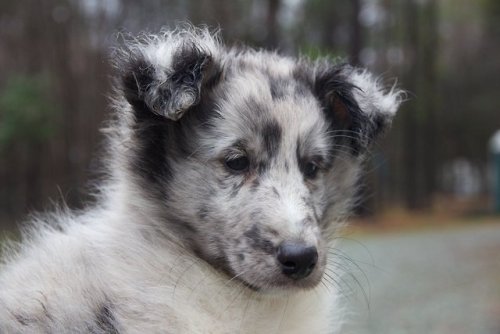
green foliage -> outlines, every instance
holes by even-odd
[[[338,54],[334,53],[330,50],[328,50],[311,45],[305,45],[300,47],[299,54],[308,58],[308,59],[315,60],[321,58],[325,58],[329,59],[333,61],[341,61],[347,55],[343,54]]]
[[[500,1],[496,0],[484,0],[483,9],[486,23],[487,27],[493,35],[498,36],[500,33],[500,26],[499,22],[500,18]]]
[[[16,76],[7,80],[7,84],[0,92],[0,148],[5,148],[16,143],[31,143],[45,141],[56,129],[55,119],[58,113],[56,109],[51,101],[49,91],[49,81],[43,76],[32,77]]]

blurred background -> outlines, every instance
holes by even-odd
[[[54,203],[66,202],[70,208],[80,208],[87,202],[86,184],[96,177],[96,157],[102,137],[99,131],[102,121],[108,118],[107,95],[110,91],[109,49],[119,44],[118,32],[157,31],[161,27],[185,20],[220,28],[224,39],[229,44],[245,43],[258,47],[277,49],[283,54],[339,57],[378,73],[388,86],[395,83],[408,91],[408,98],[397,117],[390,133],[375,147],[362,188],[363,202],[359,205],[352,234],[356,242],[346,243],[345,248],[352,253],[352,271],[359,271],[356,291],[362,290],[362,301],[352,298],[359,326],[351,329],[356,333],[500,333],[500,192],[500,132],[492,139],[500,127],[500,0],[279,0],[28,0],[18,1],[0,0],[0,230],[10,231],[32,211],[49,209]]]

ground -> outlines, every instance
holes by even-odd
[[[346,293],[352,290],[357,291],[349,297],[353,314],[349,317],[351,325],[346,326],[347,333],[394,334],[500,334],[500,219],[493,218],[487,223],[448,225],[437,228],[411,229],[404,232],[372,232],[355,233],[347,237],[343,243],[343,251],[349,255],[361,269],[351,264],[351,268],[366,294],[366,298],[356,282],[350,281],[352,289],[346,288]]]
[[[390,226],[378,224],[368,228],[356,229],[348,233],[341,243],[342,256],[351,258],[354,263],[346,262],[345,266],[349,267],[357,280],[345,278],[344,293],[349,296],[350,310],[344,334],[500,334],[500,217],[480,221],[470,220],[465,223],[451,222],[435,226],[432,218],[422,223],[418,219],[403,231],[391,224]]]

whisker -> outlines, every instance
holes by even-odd
[[[175,298],[176,288],[177,290],[178,285],[185,274],[196,264],[200,262],[201,261],[196,259],[185,269],[183,270],[176,281],[174,285],[174,288],[172,292],[172,298]]]
[[[276,333],[280,333],[283,323],[288,306],[289,300],[289,296],[286,297],[285,306],[284,304],[282,315],[277,329]]]
[[[242,327],[243,329],[244,320],[246,316],[248,309],[249,305],[252,300],[250,297],[248,299],[247,297],[247,301],[241,317],[241,322],[240,320],[239,328],[238,332],[241,333]]]
[[[330,264],[338,268],[343,272],[350,277],[350,280],[354,282],[358,286],[362,293],[368,309],[370,309],[370,302],[371,288],[370,281],[366,273],[356,261],[349,256],[344,252],[337,248],[331,247],[328,251],[328,253],[335,257],[342,259],[344,261],[340,262],[336,261],[331,258],[328,260]],[[365,286],[358,278],[355,273],[361,273],[362,276],[367,285],[367,289],[365,289]],[[346,281],[343,280],[344,282],[349,288],[352,293],[355,291],[351,285]],[[329,268],[327,269],[330,271],[333,269]],[[354,268],[354,271],[351,269]]]

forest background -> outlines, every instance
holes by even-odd
[[[103,136],[99,129],[109,116],[107,95],[110,91],[110,49],[120,44],[119,32],[157,31],[162,27],[185,21],[219,28],[227,44],[245,43],[291,55],[325,56],[343,59],[381,74],[381,80],[389,87],[394,84],[408,91],[408,97],[394,123],[392,131],[374,148],[362,189],[363,201],[357,211],[361,217],[394,210],[409,212],[452,212],[460,215],[487,214],[492,211],[492,159],[488,144],[494,132],[500,128],[500,1],[494,0],[227,0],[154,0],[148,1],[126,0],[34,0],[12,1],[0,0],[0,228],[7,229],[24,219],[29,211],[50,209],[56,203],[65,202],[70,208],[80,208],[93,199],[87,196],[88,181],[98,179],[98,155]]]

